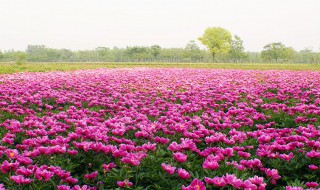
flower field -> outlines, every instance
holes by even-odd
[[[0,76],[0,189],[56,189],[60,190],[111,189],[169,189],[197,190],[212,189],[285,189],[289,190],[308,189],[317,189],[320,182],[320,90],[320,73],[309,71],[273,71],[190,69],[167,69],[136,68],[132,69],[102,69],[83,71],[36,73],[20,73]]]

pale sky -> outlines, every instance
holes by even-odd
[[[243,39],[246,50],[259,51],[269,42],[281,42],[298,50],[311,47],[318,52],[320,45],[320,0],[0,0],[0,50],[6,50],[11,49],[24,50],[28,44],[42,44],[54,48],[65,48],[74,50],[83,49],[93,49],[99,46],[111,47],[142,46],[147,46],[158,44],[162,47],[184,47],[188,41],[195,40],[204,33],[205,28],[217,26],[222,27],[239,36]]]

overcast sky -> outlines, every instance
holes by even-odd
[[[272,42],[281,42],[298,50],[310,47],[318,51],[320,47],[320,0],[0,0],[0,50],[6,50],[11,49],[24,50],[28,44],[42,44],[52,48],[85,49],[92,49],[99,46],[114,47],[122,47],[138,45],[147,46],[158,44],[163,47],[184,47],[189,40],[195,40],[202,35],[206,27],[219,26],[227,29],[233,34],[237,34],[243,39],[246,50],[255,51],[260,51],[265,44]]]

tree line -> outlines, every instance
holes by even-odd
[[[297,51],[291,47],[288,47],[281,42],[277,42],[266,44],[261,52],[253,52],[245,51],[243,44],[243,40],[237,35],[232,36],[230,32],[220,27],[212,27],[206,29],[203,35],[198,40],[208,48],[202,50],[194,40],[189,41],[184,48],[163,48],[159,45],[145,46],[137,46],[122,48],[115,47],[111,48],[107,47],[100,47],[90,50],[82,50],[72,51],[68,49],[58,49],[46,47],[45,45],[28,45],[25,51],[19,51],[11,50],[0,52],[0,62],[21,62],[25,61],[30,62],[229,62],[240,63],[244,62],[259,63],[263,62],[278,63],[320,63],[320,52],[313,51],[310,47],[300,51]]]

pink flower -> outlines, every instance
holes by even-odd
[[[95,179],[98,175],[98,171],[96,171],[90,174],[85,174],[84,177],[86,179],[91,180]]]
[[[177,167],[172,167],[171,165],[162,163],[161,166],[164,171],[172,175],[174,172],[176,168]]]
[[[226,182],[223,177],[215,177],[211,179],[211,178],[204,177],[206,178],[204,179],[207,184],[212,184],[218,187],[222,187],[226,186]]]
[[[6,190],[3,184],[0,184],[0,190]]]
[[[313,170],[315,170],[313,171],[318,170],[318,166],[314,165],[309,165],[309,169]]]
[[[49,181],[50,180],[53,175],[54,177],[54,172],[49,171],[45,169],[42,169],[44,170],[38,168],[35,173],[35,177],[39,180]]]
[[[62,185],[58,185],[57,188],[59,190],[71,190],[71,187],[70,186]]]
[[[257,188],[257,186],[250,181],[249,180],[246,180],[242,183],[241,187],[245,190],[256,190]]]
[[[182,149],[181,145],[180,145],[176,142],[175,141],[171,143],[168,147],[169,150],[173,152],[176,151],[181,151]]]
[[[254,184],[259,185],[265,184],[263,183],[264,179],[263,177],[254,176],[254,177],[247,179]]]
[[[123,180],[125,181],[117,181],[117,185],[120,187],[130,187],[134,184],[131,182],[127,179]]]
[[[241,151],[238,151],[237,153],[240,157],[249,158],[251,156],[250,153],[245,152]]]
[[[19,162],[13,162],[9,163],[6,159],[0,166],[0,168],[3,174],[4,173],[8,173],[10,171],[14,171],[18,168],[19,164]]]
[[[279,179],[282,177],[278,174],[278,170],[274,169],[266,169],[265,172],[267,176],[275,180]]]
[[[205,184],[200,180],[196,179],[194,179],[189,186],[185,187],[183,184],[182,189],[183,190],[206,190]]]
[[[76,150],[72,150],[68,149],[67,152],[68,154],[73,155],[79,154],[78,153],[78,151]]]
[[[5,153],[9,159],[15,159],[19,156],[19,152],[15,149],[9,149],[5,150]]]
[[[215,161],[205,160],[203,164],[203,168],[208,169],[215,170],[219,168],[219,166],[218,162]]]
[[[185,180],[190,178],[190,176],[189,171],[188,173],[185,169],[179,168],[177,171],[179,177],[183,179],[185,179]]]
[[[31,176],[34,172],[34,170],[28,169],[23,166],[21,167],[16,170],[16,174],[26,176]]]
[[[25,176],[19,175],[14,175],[10,177],[10,180],[14,181],[15,183],[20,185],[25,184],[29,184],[33,181],[31,179],[27,178],[23,177]]]
[[[91,188],[86,185],[83,185],[81,188],[79,185],[77,185],[73,187],[72,190],[88,190]]]
[[[18,157],[17,160],[20,164],[27,165],[31,164],[32,163],[32,159],[31,159],[28,157]]]
[[[140,153],[132,154],[134,153],[130,153],[128,154],[120,160],[122,161],[122,162],[133,166],[137,166],[139,165],[141,160],[148,155],[145,153]]]
[[[316,182],[306,182],[306,184],[305,185],[310,188],[314,188],[318,187],[318,183]]]
[[[243,183],[242,180],[238,179],[234,174],[226,174],[226,177],[225,175],[224,179],[226,182],[227,183],[231,185],[236,188],[240,188]]]
[[[168,138],[160,137],[156,137],[155,136],[154,141],[161,144],[165,144],[169,143],[170,140]]]
[[[101,165],[103,166],[102,167],[104,170],[104,172],[109,172],[114,168],[116,167],[115,163],[112,162],[106,165],[106,164]]]
[[[152,143],[148,142],[148,143],[142,145],[142,147],[146,150],[151,151],[155,151],[156,149],[156,143]]]
[[[77,179],[70,177],[68,177],[63,180],[68,183],[73,184],[77,183],[79,181]]]
[[[174,153],[173,156],[176,161],[181,163],[186,161],[187,159],[187,155],[180,152],[176,152],[178,153]]]
[[[280,156],[279,157],[284,160],[288,162],[293,158],[294,158],[294,156],[292,152],[288,155],[286,154],[280,154]]]

